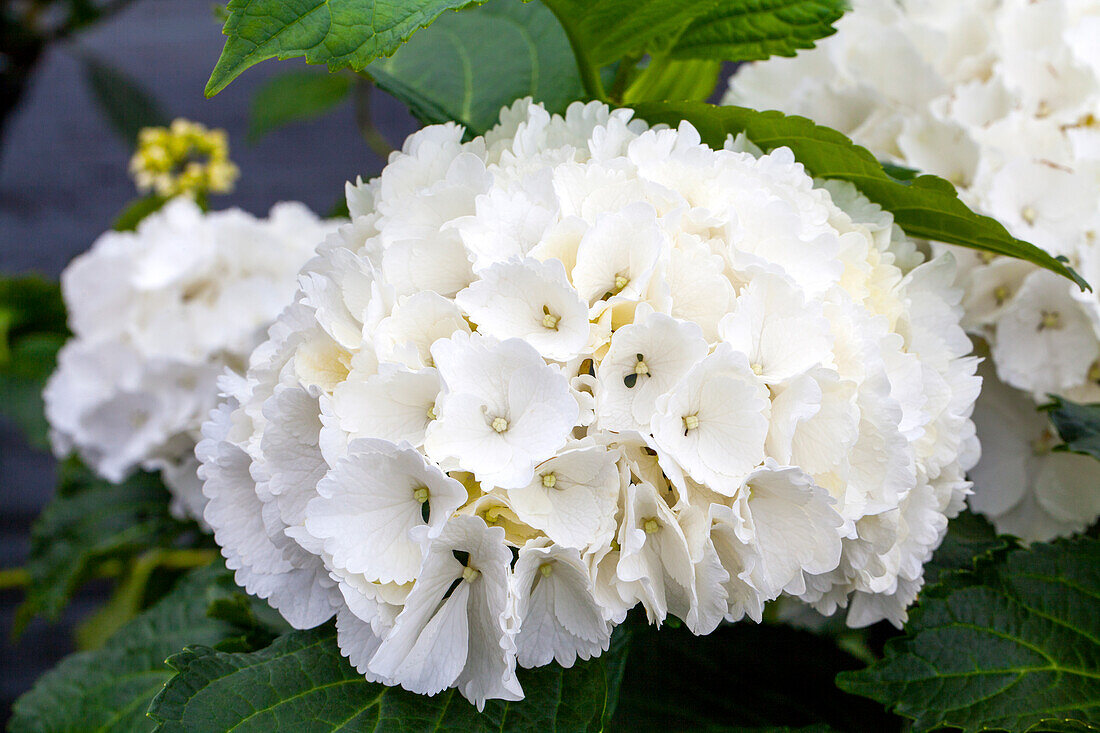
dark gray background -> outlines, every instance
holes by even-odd
[[[170,116],[182,116],[230,131],[233,158],[243,171],[234,194],[213,198],[213,208],[238,206],[261,215],[284,198],[301,200],[323,215],[341,198],[344,180],[377,173],[383,164],[360,139],[349,103],[320,119],[278,130],[253,147],[245,141],[251,96],[261,82],[275,73],[305,67],[299,61],[267,62],[251,69],[213,100],[204,99],[203,88],[222,47],[222,38],[211,0],[139,0],[123,12],[73,38],[50,47],[35,70],[33,80],[8,124],[0,149],[0,274],[36,271],[55,279],[70,258],[86,249],[136,194],[126,170],[131,148],[106,122],[85,81],[81,58],[89,55],[127,74],[153,96]],[[0,422],[0,568],[21,565],[26,558],[29,524],[53,492],[54,464],[50,457],[29,449],[10,425]],[[9,641],[12,614],[22,594],[12,591],[0,591],[0,721],[6,720],[11,702],[71,649],[71,627],[103,597],[101,589],[80,596],[59,625],[35,622],[15,646]],[[379,93],[374,102],[375,121],[395,146],[417,126],[399,102]]]

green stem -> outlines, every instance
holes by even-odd
[[[642,57],[635,55],[629,55],[620,60],[619,65],[610,92],[610,96],[611,100],[618,104],[622,102],[625,93],[637,75],[638,70],[637,65]]]
[[[563,9],[558,6],[556,0],[543,0],[544,4],[548,7],[558,20],[568,38],[576,60],[582,84],[588,96],[592,99],[602,101],[609,101],[607,94],[600,77],[599,70],[592,62],[577,33],[577,29],[569,22]]]
[[[156,550],[155,565],[160,567],[172,569],[187,569],[204,566],[214,561],[219,555],[216,550],[208,549],[195,549],[186,548],[182,549]]]
[[[0,569],[0,589],[21,588],[28,586],[30,582],[30,575],[26,569],[17,567]]]
[[[377,128],[374,123],[371,105],[371,95],[375,87],[373,80],[366,73],[361,73],[353,87],[353,98],[356,123],[362,136],[368,147],[386,163],[394,148],[381,132]]]

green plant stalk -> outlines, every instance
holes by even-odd
[[[559,21],[569,41],[576,60],[582,84],[589,98],[605,102],[609,101],[607,93],[603,85],[598,69],[593,63],[577,34],[576,29],[567,18],[564,9],[560,8],[556,0],[543,0],[543,2],[551,11]]]
[[[28,586],[30,582],[30,576],[26,569],[20,567],[0,569],[0,590],[16,588],[22,588]]]

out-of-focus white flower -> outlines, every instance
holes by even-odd
[[[212,420],[200,448],[209,504],[206,515],[242,585],[276,605],[295,624],[335,614],[340,648],[365,677],[429,694],[454,686],[473,702],[521,697],[515,665],[572,664],[606,651],[612,630],[640,602],[654,624],[676,615],[694,633],[707,634],[723,620],[760,619],[764,604],[786,592],[830,611],[860,598],[859,622],[903,619],[927,559],[969,487],[957,477],[977,459],[969,415],[978,389],[949,254],[926,264],[885,213],[845,183],[818,187],[786,149],[762,156],[743,139],[713,151],[690,125],[657,130],[597,103],[571,106],[563,118],[522,100],[502,111],[500,126],[466,143],[454,125],[429,127],[410,137],[377,180],[348,186],[349,210],[356,214],[304,272],[300,295],[253,354],[245,381],[224,385],[232,402]]]
[[[1002,222],[1013,235],[1066,258],[1093,284],[1100,278],[1100,69],[1097,59],[1100,0],[981,0],[967,3],[855,0],[854,9],[837,24],[838,32],[808,52],[744,66],[731,80],[725,102],[798,114],[840,130],[881,158],[953,181],[968,205]],[[952,248],[960,260],[959,281],[964,288],[965,328],[988,341],[996,378],[1019,391],[1003,390],[999,401],[1022,400],[1016,413],[1036,436],[1034,409],[1052,394],[1078,401],[1100,401],[1100,298],[1029,263]],[[1093,504],[1065,501],[1062,507],[1076,506],[1082,514],[1055,520],[1043,510],[1054,492],[1076,495],[1078,480],[1100,481],[1100,465],[1060,455],[1034,465],[1075,464],[1075,472],[1006,470],[1013,480],[1000,480],[994,466],[1018,466],[1023,457],[992,421],[986,421],[982,464],[976,475],[972,508],[990,516],[998,530],[1046,541],[1092,524],[1100,514]],[[933,242],[936,253],[948,248]]]
[[[293,300],[297,273],[335,226],[320,220],[300,203],[278,203],[266,219],[258,219],[238,209],[206,214],[190,199],[178,198],[141,222],[136,232],[107,232],[87,252],[75,258],[62,275],[62,287],[74,338],[59,352],[59,366],[43,392],[55,450],[59,457],[75,449],[91,467],[110,481],[119,482],[136,468],[158,469],[175,495],[178,510],[200,519],[204,500],[192,456],[202,423],[219,398],[215,380],[227,369],[244,372],[249,354],[282,309]]]

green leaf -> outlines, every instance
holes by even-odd
[[[114,129],[128,144],[135,144],[141,128],[168,125],[169,119],[153,97],[135,81],[117,69],[86,55],[82,59],[84,74],[95,100],[101,111]]]
[[[627,105],[637,102],[660,100],[665,101],[675,101],[688,100],[703,101],[710,97],[717,86],[721,70],[721,62],[705,60],[675,60],[662,63],[653,63],[641,72],[625,91],[622,97],[623,103]]]
[[[712,8],[695,18],[679,36],[671,52],[674,58],[714,59],[733,61],[763,60],[771,56],[794,56],[798,50],[813,48],[814,42],[835,33],[834,23],[840,19],[847,8],[847,0],[737,0],[713,4]]]
[[[348,76],[311,71],[299,71],[274,76],[263,84],[252,99],[248,139],[254,142],[274,130],[290,123],[315,118],[322,115],[345,99],[350,89],[351,80]]]
[[[613,693],[606,656],[577,663],[568,671],[554,664],[533,670],[519,670],[526,698],[519,702],[488,701],[480,714],[452,688],[429,698],[400,689],[367,682],[341,655],[332,623],[318,628],[283,635],[267,648],[249,653],[228,653],[204,647],[190,648],[168,660],[178,673],[154,699],[149,715],[160,722],[159,733],[233,730],[237,733],[280,731],[430,731],[447,730],[468,732],[555,731],[562,732],[598,730]]]
[[[223,32],[228,38],[206,88],[207,97],[215,95],[246,69],[262,61],[277,57],[281,59],[304,56],[308,63],[327,64],[330,71],[342,68],[362,69],[373,60],[390,55],[417,30],[432,23],[443,11],[468,5],[472,0],[417,0],[413,2],[386,2],[382,0],[230,0]]]
[[[32,275],[16,278],[0,278],[0,393],[5,397],[0,403],[0,414],[14,421],[32,445],[44,450],[49,448],[48,431],[41,393],[47,379],[56,366],[56,355],[69,333],[66,323],[66,313],[59,286],[40,277]]]
[[[970,732],[1005,729],[1010,731],[1095,729],[1100,727],[1100,578],[1100,541],[1083,537],[1013,550],[1001,557],[981,562],[973,573],[953,576],[949,585],[930,588],[910,615],[906,636],[888,643],[885,659],[860,672],[844,674],[837,679],[841,688],[879,701],[915,721],[913,728],[920,733],[951,725]]]
[[[949,522],[947,534],[931,560],[925,565],[924,576],[926,585],[930,586],[943,580],[946,574],[973,570],[976,561],[1018,546],[1012,539],[1004,536],[998,536],[993,526],[982,516],[969,511],[965,511]]]
[[[95,731],[125,733],[154,730],[155,723],[146,716],[149,703],[173,674],[164,660],[188,644],[220,644],[240,637],[244,631],[237,624],[207,616],[212,603],[242,597],[230,574],[219,562],[186,575],[168,595],[124,626],[95,651],[71,655],[39,679],[32,689],[15,702],[9,730],[13,733],[58,733],[62,731]]]
[[[1032,244],[1013,238],[1002,225],[990,218],[974,213],[959,198],[953,186],[945,180],[924,174],[905,183],[887,174],[872,154],[835,130],[818,125],[803,117],[785,115],[776,111],[762,112],[734,106],[719,107],[699,102],[649,103],[634,106],[637,116],[653,124],[665,123],[675,127],[682,119],[691,122],[699,131],[705,143],[720,148],[728,136],[743,133],[754,143],[766,151],[787,146],[814,177],[849,181],[871,200],[894,214],[895,221],[910,236],[953,244],[1026,260],[1071,279],[1082,289],[1091,288],[1071,267]]]
[[[563,112],[568,104],[584,94],[568,39],[551,12],[540,4],[518,0],[494,0],[475,10],[443,15],[434,24],[411,39],[390,58],[374,62],[366,69],[379,87],[406,103],[421,121],[429,124],[453,120],[465,125],[471,133],[479,135],[497,123],[501,108],[526,95],[544,103],[550,112]]]
[[[157,475],[139,472],[117,486],[99,478],[75,458],[69,458],[61,467],[61,476],[57,493],[32,526],[30,556],[26,568],[32,578],[26,597],[16,616],[15,629],[17,634],[36,614],[55,619],[79,586],[97,573],[107,561],[130,558],[151,548],[167,547],[181,534],[194,526],[174,519],[169,513],[169,494]]]
[[[862,662],[839,649],[831,639],[783,625],[757,625],[747,621],[721,626],[709,636],[695,637],[685,628],[678,629],[643,627],[635,631],[611,731],[622,732],[644,730],[705,731],[798,728],[806,726],[832,726],[839,730],[884,733],[900,730],[900,721],[877,706],[837,690],[833,680],[837,672],[862,668]]]
[[[763,59],[773,55],[793,56],[797,50],[813,47],[815,41],[835,33],[833,25],[843,14],[847,3],[842,0],[544,0],[554,11],[586,62],[597,67],[631,56],[636,58],[646,53],[681,59],[699,59],[713,61],[742,61]]]
[[[143,219],[161,209],[171,199],[154,194],[136,199],[126,206],[124,210],[118,214],[112,228],[116,231],[135,231]]]
[[[1088,455],[1100,460],[1100,404],[1081,404],[1068,401],[1054,396],[1053,401],[1047,408],[1051,420],[1065,444],[1063,449]]]

